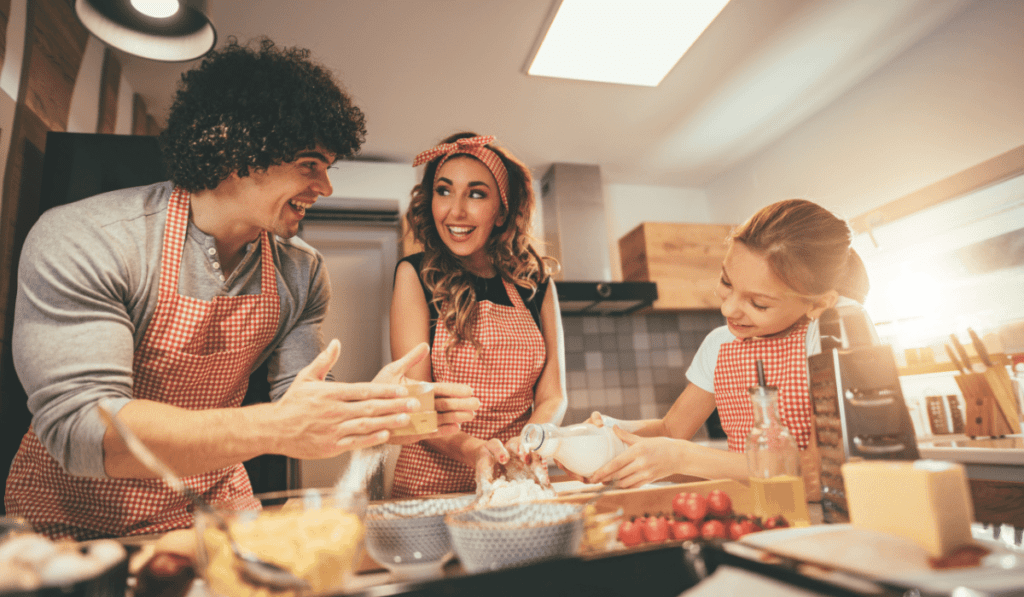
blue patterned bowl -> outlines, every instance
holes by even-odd
[[[452,546],[444,518],[447,513],[466,507],[476,498],[474,494],[452,498],[414,499],[401,501],[370,504],[367,508],[365,519],[366,533],[365,546],[371,557],[399,578],[421,578],[440,574],[441,568],[452,556]]]
[[[541,501],[452,512],[445,519],[456,555],[467,572],[474,573],[524,565],[548,559],[569,556],[577,553],[584,529],[583,505]]]

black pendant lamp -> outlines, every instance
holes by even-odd
[[[216,42],[216,32],[210,21],[196,5],[196,1],[178,0],[74,0],[77,16],[88,30],[109,45],[134,55],[158,61],[177,62],[194,60],[203,56],[213,48]]]

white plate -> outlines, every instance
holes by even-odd
[[[977,588],[979,595],[1003,595],[1024,590],[1024,555],[1015,553],[999,542],[975,539],[977,543],[991,550],[991,554],[983,558],[980,567],[936,570],[929,567],[927,551],[911,541],[897,536],[855,528],[848,524],[829,524],[765,531],[746,535],[738,542],[768,552],[818,566],[851,573],[870,580],[877,580],[947,594],[959,586]]]

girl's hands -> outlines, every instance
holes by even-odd
[[[499,439],[495,438],[491,438],[480,445],[476,450],[475,467],[477,484],[479,488],[482,481],[491,482],[494,480],[495,464],[506,464],[511,456],[513,457]]]
[[[634,488],[664,478],[679,471],[680,463],[686,462],[687,441],[663,437],[645,438],[627,432],[616,426],[612,428],[616,434],[627,446],[626,450],[596,471],[587,481],[591,483],[608,483],[617,479],[619,489]]]

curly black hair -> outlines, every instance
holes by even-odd
[[[170,113],[166,129],[160,135],[161,147],[173,182],[191,192],[215,188],[233,172],[245,177],[253,170],[264,170],[272,166],[291,161],[298,152],[320,145],[341,159],[355,154],[366,138],[364,115],[326,68],[312,61],[308,49],[279,47],[266,37],[256,40],[255,49],[230,37],[226,46],[205,56],[200,66],[183,74]]]

